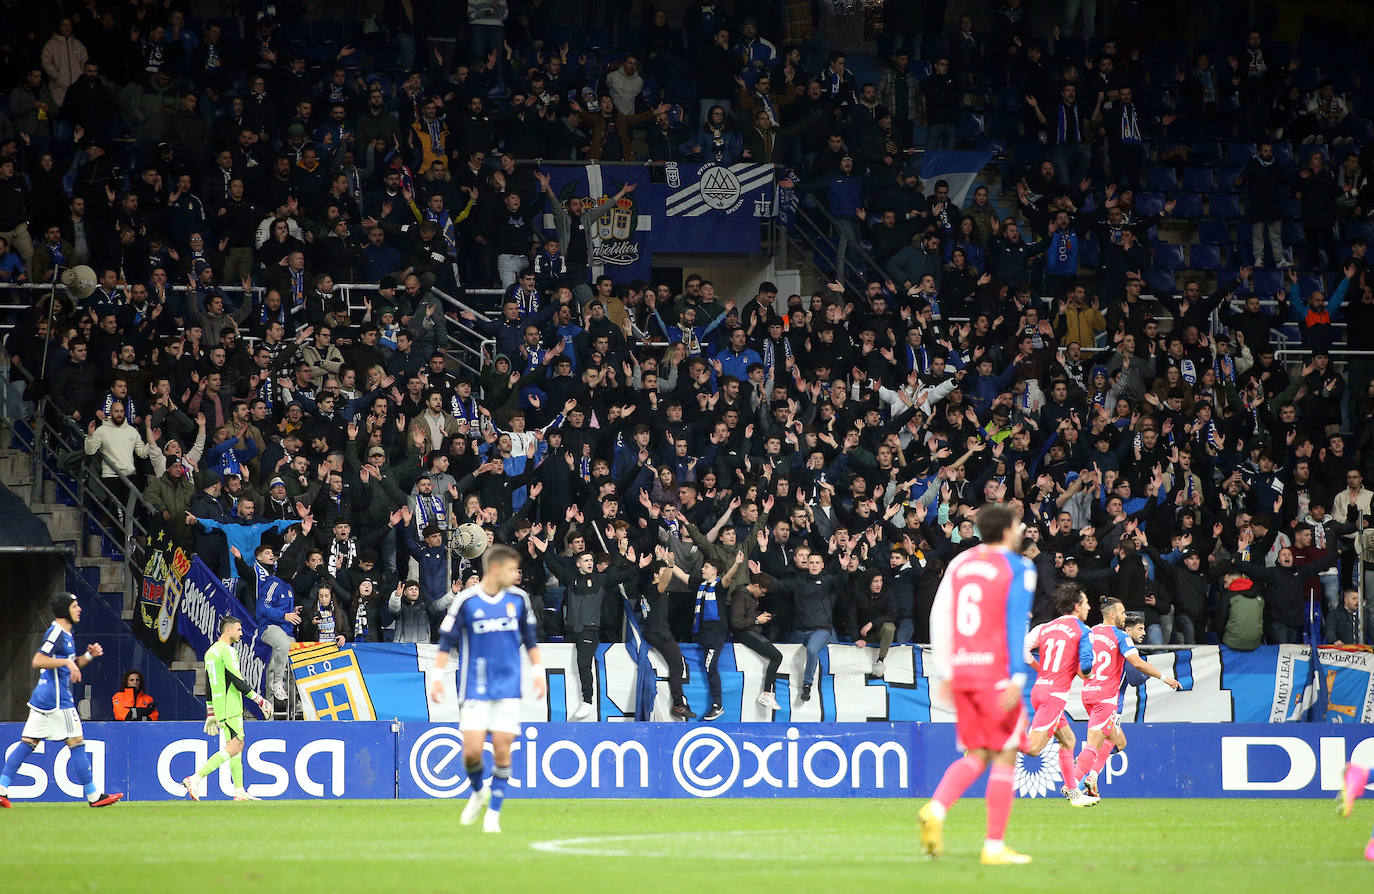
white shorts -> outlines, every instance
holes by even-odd
[[[64,740],[82,737],[82,728],[80,718],[76,708],[60,709],[49,711],[41,711],[30,706],[29,715],[21,733],[22,738],[42,740]]]
[[[466,700],[461,703],[459,715],[459,725],[461,731],[497,732],[520,735],[521,731],[520,712],[521,699],[513,698],[495,700]]]

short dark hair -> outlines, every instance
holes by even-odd
[[[504,544],[494,544],[487,549],[483,559],[485,568],[489,568],[495,563],[511,561],[519,562],[520,558],[519,553],[511,547]]]
[[[1104,615],[1110,609],[1124,604],[1121,599],[1111,596],[1104,596],[1100,602],[1100,609]]]
[[[985,507],[978,512],[977,527],[980,538],[985,542],[998,542],[1004,537],[1006,532],[1016,521],[1010,509],[1004,506],[995,505]]]
[[[1062,615],[1071,614],[1084,596],[1084,592],[1080,586],[1074,583],[1065,582],[1057,585],[1054,592],[1054,602],[1056,611]]]
[[[241,620],[235,616],[231,615],[226,615],[219,621],[219,631],[221,634],[231,627],[237,625],[241,625]]]

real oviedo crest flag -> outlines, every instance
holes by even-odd
[[[635,184],[636,190],[606,204],[600,217],[592,227],[592,245],[588,260],[592,276],[609,275],[616,283],[627,283],[635,279],[650,280],[652,260],[651,239],[654,222],[647,169],[641,166],[621,165],[605,166],[594,164],[583,167],[552,167],[548,169],[553,191],[565,208],[571,199],[580,198],[585,203],[613,198],[624,184]],[[556,231],[552,213],[546,212],[539,221],[546,234],[553,235]]]

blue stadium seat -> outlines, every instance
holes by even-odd
[[[1229,223],[1225,220],[1213,219],[1203,219],[1198,222],[1198,242],[1205,245],[1229,245],[1233,240],[1231,235]]]
[[[963,140],[971,140],[985,132],[985,124],[983,116],[979,113],[968,110],[964,110],[960,112],[957,128],[957,138]]]
[[[1285,220],[1299,220],[1301,217],[1301,204],[1300,200],[1293,196],[1286,195],[1280,197],[1280,202]]]
[[[1171,292],[1175,290],[1176,284],[1173,269],[1155,266],[1147,269],[1144,275],[1144,280],[1152,292]]]
[[[1218,168],[1215,173],[1217,189],[1223,192],[1241,192],[1244,187],[1235,185],[1235,180],[1241,177],[1243,173],[1243,168],[1227,166]]]
[[[1203,197],[1198,193],[1184,193],[1174,196],[1177,206],[1173,209],[1172,216],[1179,219],[1197,219],[1204,216]]]
[[[1172,244],[1161,244],[1155,247],[1154,260],[1154,266],[1173,268],[1181,268],[1186,266],[1183,246]]]
[[[1222,149],[1220,144],[1216,139],[1191,140],[1188,145],[1194,161],[1204,164],[1212,164],[1222,159]]]
[[[1162,194],[1154,192],[1138,192],[1135,196],[1135,203],[1137,212],[1144,216],[1151,216],[1162,212],[1165,199]]]
[[[1369,241],[1374,241],[1374,223],[1364,222],[1349,221],[1342,224],[1342,235],[1344,240],[1348,241],[1357,237],[1362,237]]]
[[[1209,168],[1201,167],[1186,167],[1183,173],[1183,189],[1193,192],[1213,192],[1216,188],[1216,182],[1213,171]]]
[[[1283,272],[1275,268],[1256,268],[1253,275],[1253,285],[1254,293],[1264,297],[1271,297],[1285,286]]]
[[[1295,156],[1292,145],[1286,141],[1276,140],[1271,143],[1275,161],[1284,166],[1292,166],[1295,162]]]
[[[912,60],[909,67],[917,82],[924,82],[930,77],[932,70],[932,63],[930,59]]]
[[[1242,166],[1256,153],[1256,145],[1251,142],[1232,141],[1227,143],[1226,160],[1228,164]]]
[[[1188,266],[1193,269],[1204,270],[1220,270],[1222,266],[1222,257],[1220,247],[1215,245],[1193,245],[1190,250],[1190,258]]]
[[[1176,174],[1172,167],[1150,167],[1146,173],[1146,189],[1153,191],[1166,192],[1176,190],[1179,186]]]
[[[1287,246],[1305,246],[1307,242],[1303,227],[1299,221],[1291,220],[1283,221],[1282,228],[1282,235],[1283,243]]]
[[[1253,252],[1249,237],[1248,226],[1242,225],[1240,234],[1242,238],[1234,246],[1230,256],[1233,267],[1254,266]]]
[[[1322,276],[1313,274],[1299,274],[1298,284],[1299,294],[1305,299],[1314,291],[1319,290],[1326,291],[1326,286],[1323,280]]]
[[[1234,219],[1246,217],[1239,196],[1233,194],[1219,193],[1213,193],[1209,198],[1211,216],[1219,218]]]

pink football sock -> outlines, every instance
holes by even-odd
[[[1086,744],[1078,756],[1074,769],[1074,775],[1076,779],[1081,779],[1087,776],[1096,766],[1096,762],[1098,758],[1098,750]],[[1110,747],[1107,743],[1103,742],[1104,747]]]
[[[1077,786],[1078,778],[1075,769],[1074,757],[1071,748],[1061,746],[1058,755],[1059,766],[1064,786],[1072,788]]]
[[[963,794],[966,790],[982,773],[985,768],[984,763],[972,755],[966,755],[949,766],[934,794],[933,801],[948,810]]]
[[[1098,749],[1096,762],[1093,769],[1099,772],[1106,766],[1115,747],[1110,741],[1104,741]]]
[[[1003,840],[1012,806],[1013,794],[1014,768],[1010,766],[996,765],[990,771],[985,797],[987,809],[987,841],[999,841]]]

